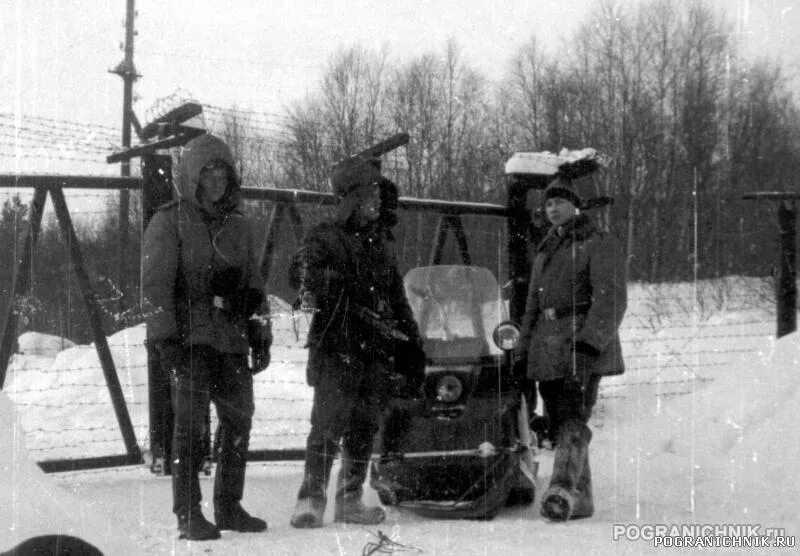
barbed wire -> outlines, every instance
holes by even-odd
[[[94,402],[84,401],[72,401],[67,404],[63,403],[28,402],[24,401],[19,402],[17,405],[21,407],[31,407],[43,409],[62,409],[66,407],[111,407],[112,405],[110,398],[108,401],[98,401]],[[148,401],[126,401],[126,405],[133,406],[144,406],[148,405]]]
[[[71,120],[66,120],[9,112],[0,112],[0,119],[15,121],[25,121],[38,124],[40,126],[52,129],[71,129],[76,131],[95,132],[104,132],[110,136],[112,135],[121,136],[121,128],[113,127],[100,124],[93,124]]]
[[[301,422],[308,423],[309,421],[308,417],[296,417],[292,418],[286,417],[259,417],[257,414],[254,418],[254,421],[263,422]]]
[[[50,161],[57,160],[55,161],[78,162],[104,164],[106,164],[105,160],[95,157],[79,156],[81,155],[74,156],[62,154],[56,154],[48,153],[45,157],[37,153],[20,153],[16,154],[0,153],[0,158],[11,159],[31,160]]]
[[[699,339],[737,339],[762,337],[757,333],[746,333],[730,328],[774,326],[774,322],[761,319],[750,319],[727,322],[670,323],[669,316],[685,314],[698,306],[703,316],[714,316],[717,304],[740,304],[755,308],[751,293],[727,292],[724,287],[713,301],[666,291],[633,295],[628,304],[659,304],[660,314],[637,312],[627,314],[622,333],[650,332],[641,338],[625,339],[626,342],[679,343],[662,351],[638,352],[625,356],[629,363],[629,373],[656,371],[656,376],[643,380],[628,379],[602,385],[600,399],[631,398],[635,394],[623,392],[627,388],[656,387],[659,391],[644,394],[650,396],[679,396],[694,393],[694,385],[712,383],[715,370],[730,365],[730,361],[750,353],[758,353],[758,348],[734,347],[723,349],[694,348],[689,344]],[[11,116],[0,112],[0,145],[29,149],[62,147],[62,152],[46,153],[49,159],[103,162],[83,155],[95,153],[99,156],[109,153],[109,146],[100,141],[112,142],[111,132],[118,134],[116,129],[51,119],[14,116],[13,123],[8,123]],[[245,125],[245,138],[255,145],[279,145],[280,138],[290,136],[280,127],[290,121],[289,117],[267,112],[256,112],[204,104],[206,123],[223,124],[226,117],[240,117]],[[24,401],[25,397],[83,388],[106,389],[105,381],[94,382],[83,380],[47,388],[41,387],[14,390],[18,407],[24,411],[78,410],[85,407],[111,410],[112,402],[86,400],[57,402],[41,400]],[[85,450],[86,446],[120,443],[122,438],[117,427],[106,425],[84,426],[40,427],[25,432],[37,438],[39,444],[66,431],[90,437],[85,442],[32,448],[36,453],[48,453],[69,448]],[[309,425],[307,418],[255,414],[252,437],[258,439],[302,439]],[[304,391],[307,395],[254,395],[257,407],[269,407],[280,403],[293,404],[292,410],[307,412],[312,402],[309,389]],[[112,289],[112,294],[101,299],[101,308],[105,315],[120,316],[105,305],[116,304],[122,294],[109,279],[101,277],[100,282]],[[262,374],[255,379],[258,384],[269,386],[305,386],[304,380],[272,377]],[[485,241],[507,237],[503,229],[474,229],[470,235]],[[293,323],[309,316],[279,309],[272,313],[273,319],[285,319]],[[69,369],[71,373],[85,371],[102,374],[100,365],[87,365]],[[275,363],[305,365],[306,357],[274,359]],[[116,215],[115,209],[75,211],[85,215]],[[42,156],[25,152],[16,154],[0,153],[3,158],[36,158]],[[140,389],[149,387],[146,381],[138,380],[122,387]],[[147,364],[124,365],[128,372],[147,369]],[[674,369],[681,369],[690,375],[682,379],[671,378]],[[63,374],[65,369],[36,369],[43,374]],[[97,198],[97,194],[86,193],[70,196],[76,199]],[[147,407],[147,401],[132,401],[127,405],[138,408]],[[109,432],[118,432],[113,439],[91,438]],[[281,425],[301,424],[296,430],[281,430]],[[139,315],[133,311],[124,314],[124,319],[133,319]],[[416,240],[409,234],[403,246]],[[25,372],[31,369],[11,368],[15,372]],[[664,334],[664,326],[669,326],[672,334]],[[658,364],[649,364],[653,358],[658,358]],[[275,429],[259,430],[260,425]]]
[[[40,141],[45,139],[56,140],[70,140],[71,142],[101,147],[106,147],[117,143],[120,139],[107,135],[100,135],[93,131],[89,131],[64,129],[51,129],[44,127],[35,127],[27,122],[23,124],[16,122],[12,123],[0,117],[0,128],[6,136],[13,137],[19,140],[26,139],[34,141]]]
[[[32,150],[41,149],[42,153],[41,156],[48,156],[48,151],[58,150],[62,152],[66,151],[89,154],[107,155],[110,151],[109,147],[97,145],[93,145],[89,143],[72,142],[68,143],[55,141],[44,136],[40,139],[34,137],[26,136],[17,137],[2,132],[0,128],[0,144],[20,150]]]
[[[96,426],[94,427],[82,427],[56,428],[47,429],[42,427],[32,428],[25,431],[31,434],[63,434],[66,429],[72,432],[92,432],[103,431],[118,432],[119,428],[116,426]],[[114,440],[118,440],[118,438],[114,438]]]
[[[75,442],[71,443],[62,444],[50,447],[32,447],[28,448],[28,452],[53,452],[66,449],[84,449],[89,446],[112,443],[121,443],[122,441],[121,437],[110,439],[88,440],[80,443]]]
[[[60,387],[81,388],[93,388],[95,389],[107,387],[107,383],[104,382],[100,383],[62,383]],[[22,394],[51,393],[55,389],[51,387],[46,388],[27,388],[14,390],[16,395]],[[143,382],[127,385],[128,387],[135,388],[147,387],[149,383]],[[98,370],[102,371],[101,367],[97,367]]]
[[[723,328],[736,326],[759,325],[774,325],[774,322],[772,322],[761,320],[748,320],[744,321],[737,321],[734,323],[703,323],[703,328]],[[653,330],[653,325],[632,325],[624,327],[624,330]],[[643,320],[649,320],[654,318],[653,315],[626,315],[626,318],[637,318]],[[670,327],[681,329],[695,329],[695,325],[685,325],[675,324]],[[686,337],[690,339],[695,339],[699,337],[697,335]],[[664,339],[669,338],[667,335]]]
[[[646,385],[651,386],[658,386],[674,384],[686,384],[692,382],[699,382],[703,383],[708,382],[712,382],[716,379],[708,377],[697,377],[692,379],[672,380],[667,380],[655,379],[644,381],[620,382],[615,381],[611,382],[603,383],[602,388],[604,390],[614,388],[620,388]],[[636,368],[641,369],[641,366]]]

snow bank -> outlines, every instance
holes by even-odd
[[[796,526],[798,519],[797,501],[800,497],[800,444],[795,440],[796,416],[800,411],[800,388],[796,373],[800,365],[800,333],[795,333],[770,343],[717,373],[714,380],[697,380],[689,391],[681,395],[653,395],[642,386],[634,384],[619,390],[620,398],[606,401],[610,426],[598,436],[592,451],[603,481],[614,485],[615,508],[623,519],[664,521],[691,518],[693,522],[740,523],[760,523],[764,526]]]
[[[0,392],[0,445],[4,447],[0,454],[0,550],[8,550],[32,536],[56,534],[69,535],[81,538],[96,546],[106,554],[135,554],[138,549],[133,541],[133,532],[120,530],[109,516],[98,513],[92,508],[92,503],[78,499],[43,473],[35,463],[31,462],[25,444],[25,435],[20,425],[18,415],[14,405],[4,393]]]
[[[18,352],[24,355],[28,355],[50,357],[55,357],[59,352],[76,345],[73,342],[65,338],[57,336],[32,332],[26,332],[19,336],[18,341]]]
[[[691,284],[666,286],[653,293],[634,285],[631,290],[632,303],[621,330],[627,373],[602,380],[601,398],[591,422],[594,437],[590,448],[596,507],[594,518],[562,524],[548,524],[540,517],[538,505],[508,509],[490,522],[428,520],[391,508],[386,523],[374,528],[350,527],[328,521],[322,530],[296,531],[287,524],[302,475],[302,462],[253,463],[249,466],[244,506],[269,521],[270,532],[260,535],[225,533],[220,541],[201,545],[177,541],[168,478],[154,477],[145,468],[122,468],[49,477],[36,476],[69,486],[83,503],[115,516],[121,536],[132,536],[152,554],[186,554],[208,551],[223,554],[359,554],[379,529],[405,544],[432,554],[587,553],[618,554],[652,552],[652,542],[612,541],[613,524],[757,524],[765,527],[784,527],[788,535],[797,535],[800,513],[795,506],[800,496],[800,445],[795,438],[796,416],[800,411],[800,332],[774,340],[774,317],[747,294],[753,285],[742,282],[747,292],[709,285],[706,291],[720,296],[704,310],[691,308],[699,288]],[[26,428],[28,447],[37,462],[56,452],[51,446],[78,444],[74,457],[123,453],[123,446],[93,346],[73,346],[52,357],[16,354],[9,372],[6,393],[17,403],[16,421]],[[292,313],[286,303],[273,303],[275,341],[270,368],[255,377],[256,411],[251,448],[303,447],[307,430],[312,389],[305,384],[305,341],[310,315]],[[140,444],[146,447],[146,358],[142,343],[145,331],[141,325],[108,338]],[[6,455],[1,516],[9,524],[15,511],[20,523],[28,518],[22,505],[9,510],[7,490],[37,483],[12,468],[30,466],[17,447]],[[552,465],[552,452],[540,452],[540,492],[548,484]],[[49,521],[70,532],[71,517],[49,516]],[[84,524],[102,534],[110,526],[87,517]],[[205,503],[211,501],[212,478],[201,478]],[[375,493],[367,488],[367,501],[375,501]],[[71,455],[64,446],[58,454]]]
[[[16,353],[10,361],[4,390],[18,406],[28,438],[28,445],[36,461],[123,454],[125,449],[94,344],[78,345],[68,342],[69,348],[47,355]],[[303,312],[294,313],[285,301],[270,295],[274,340],[269,368],[255,377],[254,390],[256,405],[250,444],[251,449],[281,449],[303,447],[309,427],[309,416],[313,391],[306,385],[305,374],[307,351],[304,347],[311,316]],[[149,449],[147,355],[145,347],[146,326],[142,324],[114,333],[107,339],[137,441],[143,451]],[[43,334],[27,333],[25,343],[31,346],[54,345],[53,338]],[[212,410],[212,427],[216,416]]]

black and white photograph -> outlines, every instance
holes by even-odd
[[[800,0],[381,0],[231,0],[5,0],[0,3],[0,352],[0,556],[257,555],[790,554],[800,533],[800,334],[797,330],[800,175]]]

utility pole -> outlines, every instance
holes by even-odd
[[[135,8],[135,0],[126,0],[125,42],[124,49],[125,56],[123,61],[110,71],[120,76],[123,80],[122,148],[127,149],[131,144],[131,127],[133,115],[132,106],[133,84],[139,76],[136,71],[133,60],[135,29],[134,31]],[[129,212],[130,196],[128,190],[124,189],[120,191],[119,214],[118,271],[118,286],[121,294],[120,303],[120,310],[124,307],[127,278],[127,262],[126,258],[129,239]],[[130,160],[123,160],[121,164],[121,177],[130,177]]]

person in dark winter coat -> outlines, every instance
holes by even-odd
[[[252,373],[247,358],[252,345],[256,372],[268,364],[268,346],[264,346],[259,327],[251,319],[264,301],[262,278],[250,226],[239,209],[239,182],[230,148],[216,136],[203,135],[190,141],[183,152],[175,182],[177,200],[158,208],[144,234],[143,289],[147,319],[147,338],[159,357],[163,369],[171,369],[172,404],[175,416],[171,463],[174,507],[181,537],[192,540],[219,539],[221,529],[256,532],[267,529],[265,521],[251,516],[241,506],[251,422],[254,410]],[[215,525],[206,520],[200,509],[201,494],[198,475],[203,456],[200,449],[206,432],[210,400],[215,403],[219,420],[216,442],[217,465],[214,489]]]
[[[310,229],[290,268],[290,280],[299,292],[299,297],[315,310],[308,337],[309,357],[307,368],[307,383],[315,389],[310,431],[307,441],[304,477],[290,524],[299,528],[321,527],[326,503],[326,490],[333,460],[341,439],[342,463],[336,484],[335,521],[365,524],[379,524],[385,517],[382,507],[366,507],[361,500],[374,436],[378,429],[379,417],[388,400],[389,385],[394,371],[405,372],[418,387],[424,374],[424,360],[419,331],[413,317],[395,261],[387,246],[391,228],[396,222],[388,206],[396,196],[396,188],[369,159],[355,157],[338,164],[333,170],[331,179],[337,202],[335,217]],[[379,329],[385,324],[400,334],[395,339]],[[370,318],[364,309],[379,319]],[[402,351],[404,363],[398,362]],[[381,207],[382,197],[388,205]]]
[[[618,332],[626,307],[627,296],[624,258],[614,237],[597,229],[579,209],[581,202],[570,179],[558,176],[547,186],[545,212],[552,226],[536,250],[532,267],[518,358],[527,370],[527,377],[538,382],[539,391],[549,416],[551,430],[557,442],[551,484],[543,496],[542,514],[554,521],[591,516],[594,512],[588,452],[591,432],[587,424],[596,401],[600,377],[624,373],[624,368]]]

